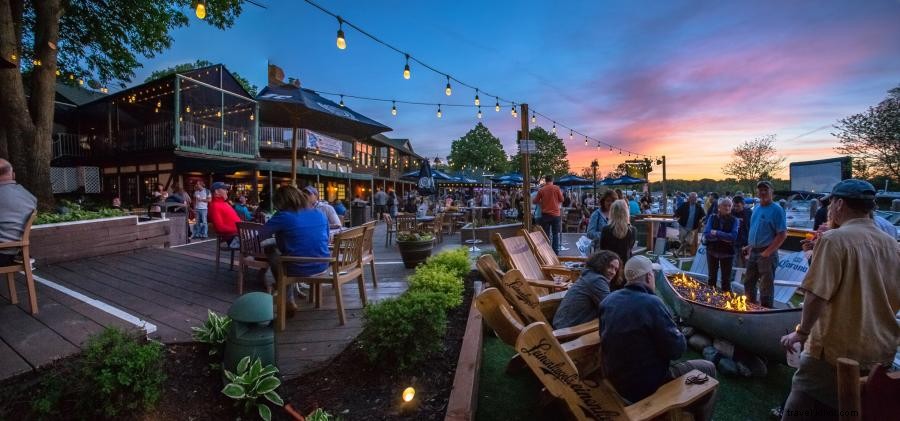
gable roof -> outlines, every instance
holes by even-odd
[[[370,137],[377,141],[378,141],[386,145],[386,146],[390,146],[403,152],[411,155],[417,158],[421,159],[422,157],[415,152],[412,147],[411,141],[409,139],[395,138],[390,138],[381,134],[378,134]]]
[[[79,106],[107,96],[105,94],[80,87],[72,86],[64,83],[57,82],[55,88],[57,102],[73,106]]]

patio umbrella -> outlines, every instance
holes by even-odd
[[[608,186],[629,185],[636,184],[640,184],[647,183],[647,180],[624,175],[617,178],[612,178],[608,177],[601,181],[600,184]]]
[[[285,127],[300,128],[346,135],[356,139],[365,138],[372,135],[393,130],[391,128],[354,111],[345,106],[341,106],[319,95],[312,90],[304,89],[291,85],[265,86],[257,96],[260,112],[260,118],[268,124]],[[296,158],[297,142],[292,142],[292,180],[296,185]]]
[[[519,184],[523,184],[524,178],[520,174],[516,173],[509,173],[496,177],[492,178],[493,181],[498,182],[510,182]]]
[[[443,172],[438,170],[431,169],[432,178],[437,181],[443,181],[454,180],[455,178],[450,176]],[[399,178],[406,180],[418,180],[420,176],[421,169],[416,170],[402,174]]]
[[[433,177],[433,173],[428,160],[423,158],[418,176],[418,193],[422,196],[430,196],[436,194],[435,182]]]
[[[592,181],[572,174],[568,174],[568,175],[561,177],[553,183],[559,186],[582,186],[591,185]]]

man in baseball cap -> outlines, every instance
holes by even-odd
[[[314,204],[314,208],[323,213],[328,221],[329,229],[335,229],[340,228],[343,226],[340,218],[334,208],[326,201],[321,201],[318,190],[313,185],[307,185],[303,190],[310,195],[310,202]]]
[[[655,271],[659,271],[659,265],[652,263],[646,256],[634,256],[625,264],[624,273],[627,282],[623,289],[614,292],[601,302],[599,312],[602,362],[605,373],[620,395],[631,402],[637,402],[652,394],[665,383],[696,369],[711,377],[716,375],[715,364],[705,360],[691,360],[679,363],[671,362],[680,358],[686,347],[686,340],[672,319],[667,308],[660,298],[654,295]],[[715,401],[715,391],[691,405],[688,409],[697,420],[710,420]]]

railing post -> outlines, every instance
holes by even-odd
[[[175,76],[174,89],[174,131],[175,129],[174,138],[175,149],[180,149],[181,127],[180,90],[180,75],[176,74]]]

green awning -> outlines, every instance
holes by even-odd
[[[325,177],[358,180],[364,180],[368,181],[373,179],[372,175],[368,174],[350,173],[343,173],[335,171],[316,169],[297,165],[297,175],[318,175],[321,177]],[[270,171],[281,172],[290,174],[291,171],[290,164],[273,162],[260,162],[257,167],[260,171]]]

